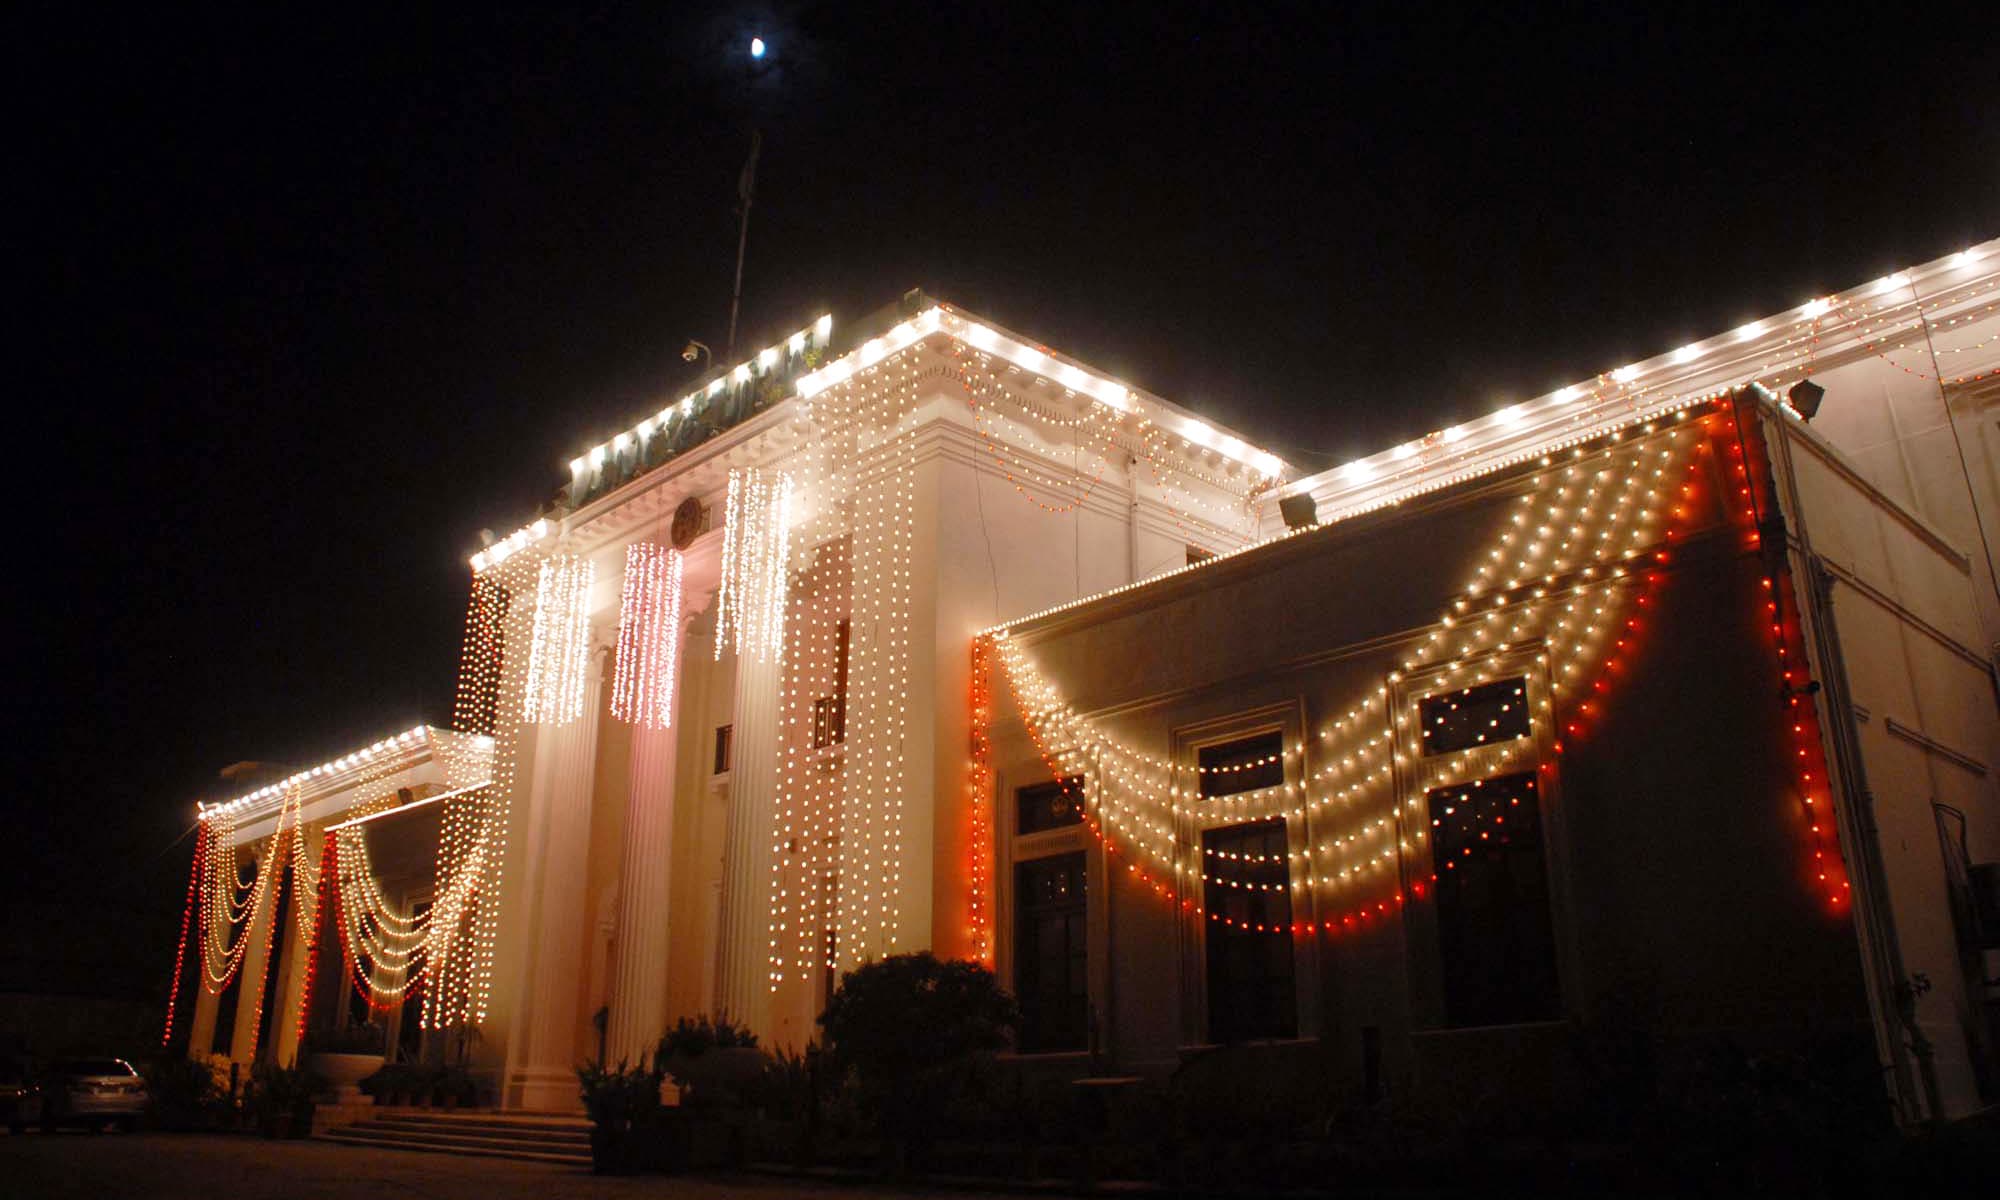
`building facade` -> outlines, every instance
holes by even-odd
[[[1561,1080],[1565,1029],[1637,996],[1669,1031],[1781,1041],[1815,1028],[1871,1040],[1905,1116],[1968,1111],[1994,1088],[1993,962],[1979,891],[1999,853],[1995,549],[2000,243],[1990,243],[1305,479],[1230,432],[965,312],[917,296],[838,335],[824,318],[570,461],[570,486],[540,519],[475,555],[455,731],[419,730],[203,814],[179,1003],[190,1044],[246,1060],[372,1027],[384,1051],[464,1055],[507,1107],[569,1108],[577,1060],[643,1054],[676,1016],[726,1012],[776,1044],[802,1044],[842,969],[906,949],[988,960],[1024,1003],[1019,1057],[1046,1070],[1163,1073],[1210,1044],[1306,1047],[1339,1088],[1444,1088],[1465,1077]]]

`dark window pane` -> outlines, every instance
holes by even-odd
[[[1222,796],[1281,785],[1285,782],[1282,733],[1277,730],[1201,748],[1198,753],[1201,795],[1208,797]]]
[[[1560,1014],[1560,1002],[1536,777],[1525,772],[1428,792],[1439,940],[1447,1022],[1454,1027],[1477,1026],[1552,1019]]]
[[[1446,753],[1525,736],[1530,732],[1525,678],[1516,677],[1426,698],[1419,703],[1425,755]]]
[[[1015,984],[1022,1015],[1018,1047],[1025,1053],[1088,1049],[1087,914],[1085,855],[1080,852],[1023,862],[1016,867]]]
[[[1082,822],[1083,780],[1079,775],[1060,780],[1021,788],[1016,790],[1017,833],[1028,834],[1074,825]]]
[[[1286,827],[1281,819],[1207,830],[1202,835],[1206,929],[1206,966],[1210,1041],[1224,1044],[1253,1039],[1288,1038],[1297,1034]]]
[[[717,728],[715,732],[712,774],[719,774],[730,771],[732,759],[733,725],[725,725]]]

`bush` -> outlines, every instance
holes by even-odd
[[[267,1137],[301,1136],[309,1131],[314,1098],[325,1086],[325,1081],[306,1067],[263,1064],[255,1068],[246,1106]]]
[[[694,1018],[680,1018],[673,1029],[661,1037],[656,1050],[656,1064],[672,1057],[695,1058],[711,1049],[730,1048],[756,1048],[757,1037],[748,1027],[732,1021],[725,1015],[714,1019],[705,1014]]]
[[[443,1069],[423,1064],[406,1063],[388,1063],[369,1076],[359,1081],[357,1085],[362,1092],[385,1104],[399,1104],[416,1101],[428,1104],[440,1080],[446,1073]]]
[[[153,1100],[152,1117],[158,1127],[170,1130],[205,1129],[220,1116],[227,1103],[227,1084],[226,1073],[219,1085],[211,1065],[203,1060],[180,1058],[148,1063],[142,1072]]]
[[[593,1125],[591,1136],[594,1169],[599,1173],[622,1173],[642,1166],[640,1150],[644,1136],[660,1110],[660,1091],[665,1073],[657,1062],[650,1066],[631,1066],[623,1059],[614,1067],[592,1059],[577,1069],[581,1100]]]
[[[927,952],[893,956],[848,972],[820,1020],[836,1072],[853,1074],[860,1104],[884,1134],[902,1144],[923,1147],[950,1128],[954,1118],[979,1105],[991,1074],[981,1068],[993,1052],[1006,1046],[1019,1019],[1018,1007],[986,968],[973,962],[943,961]]]

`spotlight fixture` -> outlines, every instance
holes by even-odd
[[[1810,422],[1818,412],[1826,390],[1809,379],[1804,379],[1794,385],[1787,393],[1787,401],[1803,420]]]
[[[1300,492],[1293,495],[1281,497],[1279,501],[1280,512],[1288,529],[1296,530],[1310,528],[1318,524],[1315,500],[1309,492]]]

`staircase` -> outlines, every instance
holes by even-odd
[[[377,1110],[365,1119],[325,1129],[314,1136],[322,1140],[374,1147],[513,1159],[588,1167],[591,1161],[589,1120],[561,1113],[455,1112],[413,1109]]]

